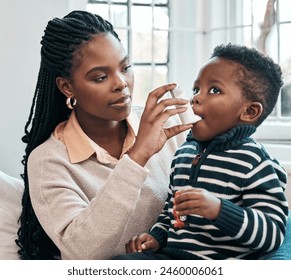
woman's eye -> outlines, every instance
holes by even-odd
[[[192,89],[193,96],[198,94],[199,92],[199,88],[193,88],[193,91]]]
[[[215,87],[211,88],[209,92],[212,94],[220,94],[221,92],[219,88]]]
[[[95,77],[94,80],[96,82],[100,82],[104,81],[107,77],[108,76],[98,76],[100,77]]]
[[[126,65],[128,66],[124,67],[124,71],[123,69],[124,72],[128,72],[129,70],[132,66],[133,65]]]

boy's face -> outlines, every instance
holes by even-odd
[[[241,116],[248,106],[249,101],[243,97],[241,88],[236,81],[236,74],[238,70],[237,63],[220,58],[215,57],[211,59],[201,68],[193,87],[193,107],[196,114],[202,117],[202,120],[193,125],[192,132],[193,136],[198,140],[203,141],[208,141],[237,125],[243,123]]]

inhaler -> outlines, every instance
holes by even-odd
[[[183,125],[184,124],[188,124],[195,123],[202,119],[200,116],[196,115],[195,114],[189,101],[186,105],[176,105],[176,107],[187,107],[187,110],[179,114],[180,119]],[[180,86],[176,86],[172,91],[170,91],[172,98],[177,98],[186,99],[183,92],[179,87]]]

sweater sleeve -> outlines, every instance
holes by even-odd
[[[287,176],[285,172],[276,161],[269,160],[260,162],[250,173],[246,175],[246,179],[247,183],[244,187],[242,193],[243,205],[237,205],[225,199],[221,199],[221,210],[217,220],[213,223],[228,235],[232,237],[241,244],[255,250],[262,252],[269,252],[278,249],[284,240],[286,222],[288,214],[288,204],[284,192],[287,180]]]
[[[169,215],[168,208],[169,210],[169,203],[171,200],[172,196],[172,192],[169,192],[169,193],[162,212],[159,216],[157,222],[151,229],[149,233],[151,235],[158,241],[159,245],[159,249],[160,249],[166,246],[167,242],[168,235],[168,231],[170,226],[171,221]]]
[[[75,167],[70,165],[66,162],[62,162],[63,156],[57,156],[57,151],[44,151],[39,150],[30,155],[28,168],[31,200],[36,214],[40,222],[45,230],[60,250],[64,259],[105,259],[109,258],[120,240],[130,217],[133,213],[140,195],[143,184],[149,173],[149,171],[137,164],[125,155],[109,173],[108,177],[99,188],[95,194],[89,193],[95,190],[87,184],[94,184],[98,185],[98,182],[83,180],[89,176],[88,166]],[[77,185],[83,183],[82,189]],[[90,196],[95,197],[89,201]],[[73,169],[78,167],[78,171]]]
[[[170,211],[172,211],[174,197],[173,196],[173,173],[172,171],[169,177],[170,177],[170,183],[168,191],[168,195],[164,205],[163,211],[162,212],[159,216],[157,222],[151,229],[149,233],[158,241],[159,245],[159,249],[161,249],[167,245],[168,233],[171,223]],[[173,171],[174,163],[174,159],[171,164],[171,167]]]

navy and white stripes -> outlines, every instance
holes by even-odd
[[[270,156],[262,146],[249,137],[255,130],[254,126],[242,125],[234,128],[209,143],[201,143],[190,137],[177,151],[172,163],[172,172],[170,176],[170,186],[167,200],[163,211],[159,217],[157,224],[153,226],[150,232],[158,241],[164,252],[171,255],[175,258],[206,259],[251,258],[257,258],[260,254],[277,249],[281,244],[284,238],[286,221],[288,213],[288,204],[284,194],[287,178],[286,172],[275,159]],[[192,187],[204,189],[221,199],[221,211],[215,222],[196,215],[191,215],[187,217],[188,226],[181,229],[174,228],[173,205],[173,193],[179,189]],[[195,166],[191,163],[199,153],[201,157]]]

